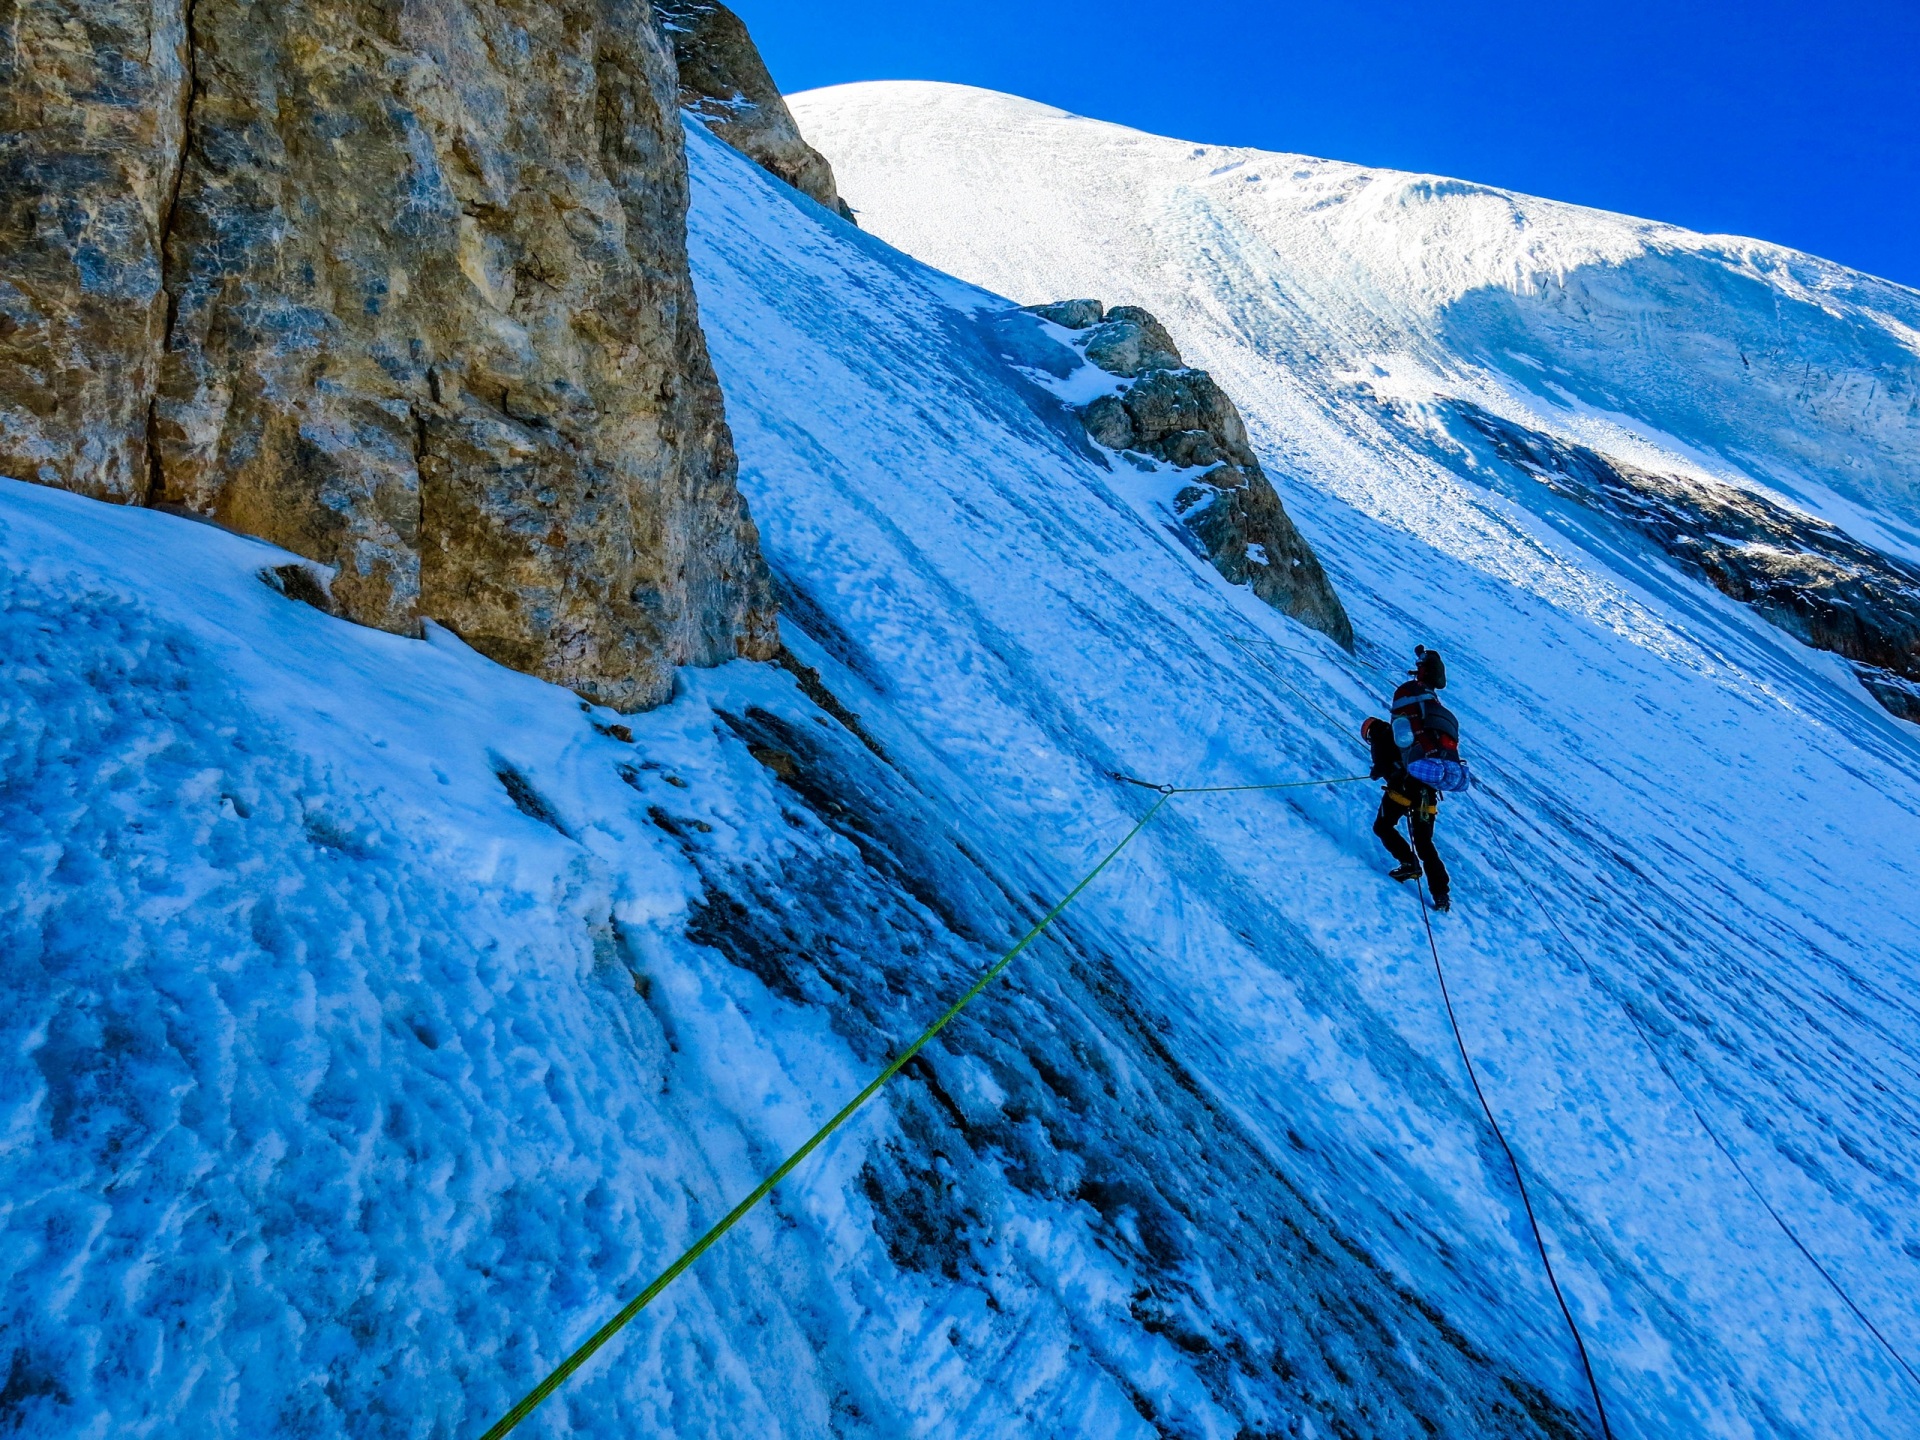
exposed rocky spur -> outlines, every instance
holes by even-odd
[[[1351,649],[1354,639],[1350,620],[1310,545],[1294,525],[1252,449],[1238,408],[1206,371],[1186,367],[1171,336],[1155,317],[1140,307],[1118,306],[1106,311],[1099,300],[1073,300],[1029,307],[1031,313],[1073,332],[1072,345],[1092,364],[1122,382],[1080,408],[1087,435],[1104,448],[1193,472],[1174,497],[1174,510],[1226,580],[1248,585],[1263,601]]]
[[[666,38],[671,42],[679,71],[680,103],[720,138],[782,180],[851,222],[855,216],[839,195],[831,165],[804,138],[744,24],[730,9],[714,0],[655,0],[655,10]]]

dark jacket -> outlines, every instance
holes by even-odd
[[[1369,719],[1362,728],[1371,752],[1371,778],[1394,780],[1404,775],[1401,753],[1393,737],[1391,726],[1387,721],[1375,717]]]

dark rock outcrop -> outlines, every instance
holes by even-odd
[[[1178,464],[1210,464],[1211,460],[1182,461],[1176,457],[1195,444],[1194,436],[1210,440],[1217,453],[1246,470],[1259,468],[1237,408],[1205,371],[1157,369],[1143,373],[1122,399],[1134,435],[1131,447]]]
[[[830,163],[805,140],[743,22],[718,0],[653,0],[663,31],[672,45],[679,72],[681,107],[694,113],[714,134],[773,174],[851,222],[854,214],[840,197]]]
[[[1087,332],[1077,337],[1076,344],[1090,362],[1111,374],[1129,378],[1157,369],[1177,370],[1184,367],[1175,343],[1157,319],[1140,306],[1117,306],[1108,311],[1098,299],[1077,299],[1023,307],[1025,311],[1068,329]]]
[[[1121,391],[1094,399],[1080,413],[1089,438],[1107,449],[1146,456],[1178,468],[1204,471],[1179,489],[1174,509],[1221,574],[1234,584],[1248,584],[1260,599],[1351,649],[1354,640],[1351,622],[1310,545],[1294,525],[1255,456],[1238,409],[1207,372],[1185,367],[1170,335],[1151,313],[1127,305],[1106,311],[1097,300],[1076,300],[1029,307],[1028,311],[1076,333],[1075,344],[1092,364],[1130,383]]]
[[[1103,303],[1096,299],[1078,299],[1027,306],[1024,310],[1068,329],[1083,330],[1101,323],[1105,313]]]
[[[420,0],[400,8],[357,0],[316,8],[195,0],[17,0],[0,53],[0,472],[108,499],[178,506],[332,566],[331,600],[346,617],[405,634],[434,618],[492,657],[625,709],[665,699],[673,666],[773,653],[773,602],[698,319],[685,250],[687,176],[673,62],[643,0]]]
[[[1833,526],[1788,509],[1747,490],[1688,477],[1651,473],[1493,415],[1471,402],[1454,400],[1449,407],[1492,457],[1585,507],[1626,525],[1652,541],[1685,571],[1746,605],[1808,645],[1848,658],[1865,687],[1892,713],[1920,723],[1920,569],[1861,544]]]

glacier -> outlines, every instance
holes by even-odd
[[[1425,309],[1325,241],[1323,275],[1258,270],[1245,216],[1230,248],[1142,238],[1088,195],[1150,190],[1184,147],[972,92],[864,88],[795,102],[875,236],[852,229],[692,127],[694,273],[793,663],[682,671],[671,705],[623,718],[483,660],[442,630],[414,642],[341,623],[260,582],[287,555],[201,524],[0,481],[0,865],[5,867],[0,1251],[7,1280],[0,1421],[30,1435],[473,1436],[755,1183],[1086,872],[1154,800],[1112,772],[1190,786],[1344,778],[1415,641],[1441,645],[1483,790],[1442,815],[1458,908],[1434,924],[1465,1039],[1521,1167],[1618,1436],[1920,1436],[1920,1390],[1772,1219],[1771,1205],[1901,1356],[1920,1357],[1920,733],[1877,708],[1846,670],[1548,498],[1500,483],[1416,422],[1433,394],[1469,392],[1491,411],[1780,494],[1899,554],[1916,548],[1911,432],[1888,398],[1843,433],[1779,400],[1668,386],[1672,357],[1622,359],[1558,316],[1505,234],[1512,285],[1486,274],[1497,205],[1434,181],[1421,232],[1382,233]],[[1507,1168],[1455,1052],[1413,894],[1384,881],[1365,784],[1176,799],[1035,947],[863,1114],[526,1423],[523,1435],[1574,1436],[1599,1429]],[[1336,581],[1362,640],[1351,655],[1231,585],[1179,538],[1165,476],[1119,467],[1084,439],[1046,335],[1008,310],[1073,292],[1149,304],[1238,398],[1275,483]],[[1631,222],[1559,213],[1517,234],[1644,317],[1697,283],[1698,345],[1739,347],[1769,284],[1850,364],[1911,354],[1907,293],[1769,251],[1717,293]]]

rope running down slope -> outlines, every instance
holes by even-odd
[[[1668,1082],[1687,1105],[1702,1130],[1729,1163],[1780,1230],[1914,1385],[1920,1389],[1920,1375],[1849,1295],[1828,1268],[1808,1248],[1765,1195],[1706,1118],[1686,1086],[1679,1079],[1631,1006],[1622,1001],[1616,1001]],[[1518,879],[1538,911],[1554,929],[1566,950],[1578,957],[1589,979],[1599,993],[1610,995],[1585,951],[1576,945],[1515,860],[1503,834],[1491,824],[1484,827],[1498,846],[1510,872]]]
[[[1209,794],[1288,789],[1365,782],[1366,776],[1330,777],[1264,784],[1202,787],[1159,785],[1116,774],[1112,778],[1156,792],[1157,797],[1146,813],[1104,857],[1008,951],[977,977],[974,984],[855,1096],[627,1304],[583,1342],[485,1432],[480,1440],[502,1440],[770,1193],[789,1174],[859,1110],[1046,931],[1070,904],[1121,854],[1170,800],[1180,794]]]
[[[1605,1440],[1612,1440],[1613,1434],[1594,1370],[1580,1330],[1557,1280],[1519,1163],[1494,1115],[1480,1082],[1458,1022],[1437,947],[1425,895],[1416,887],[1422,918],[1447,1016],[1470,1082],[1485,1116],[1511,1167],[1530,1228],[1550,1286],[1573,1338],[1596,1408]]]
[[[481,1440],[502,1440],[758,1204],[784,1179],[860,1109],[1043,934],[1064,911],[1123,852],[1170,800],[1177,796],[1257,792],[1365,782],[1370,776],[1346,776],[1261,784],[1185,787],[1154,783],[1114,771],[1111,779],[1154,792],[1157,797],[1146,813],[1066,895],[881,1072],[643,1290],[581,1344],[491,1427]],[[1559,1285],[1521,1168],[1483,1090],[1456,1015],[1423,893],[1420,898],[1422,921],[1449,1023],[1474,1093],[1512,1171],[1545,1274],[1574,1341],[1605,1439],[1612,1440],[1610,1421],[1584,1339]],[[1911,1368],[1778,1215],[1698,1111],[1656,1050],[1655,1060],[1688,1101],[1700,1123],[1787,1236],[1907,1374],[1914,1376]],[[1568,946],[1588,964],[1522,875],[1522,885]],[[1513,870],[1503,838],[1495,835]]]

